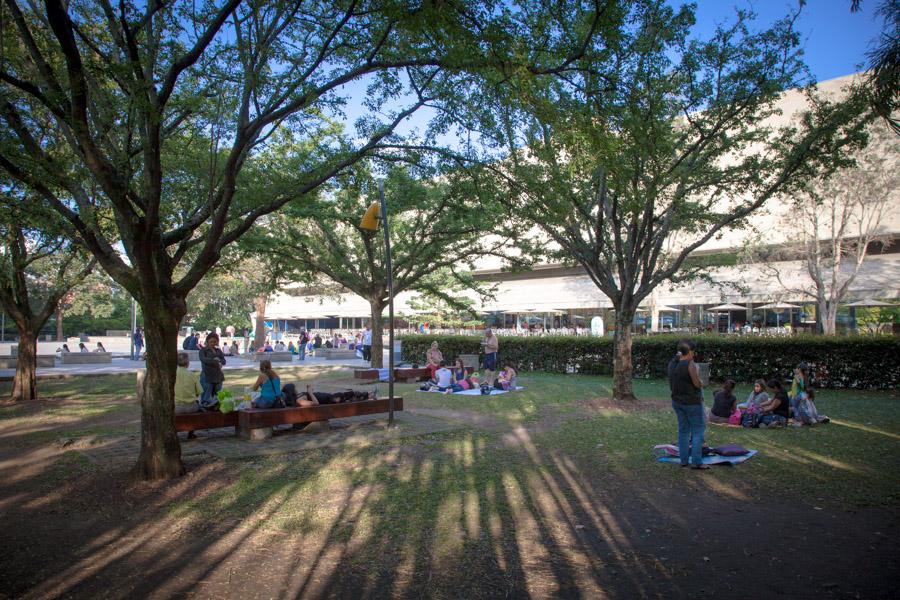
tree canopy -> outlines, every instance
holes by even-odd
[[[742,227],[753,212],[769,200],[792,194],[813,178],[853,162],[848,153],[865,142],[864,125],[871,119],[863,93],[856,88],[840,101],[827,100],[806,88],[806,109],[787,125],[778,125],[779,100],[787,89],[804,85],[805,73],[792,14],[765,30],[754,31],[751,13],[739,11],[733,23],[720,26],[708,41],[691,36],[694,17],[691,5],[675,8],[659,0],[632,2],[607,18],[616,19],[615,33],[596,39],[570,71],[506,86],[497,95],[485,90],[485,128],[506,151],[505,159],[489,165],[501,188],[499,198],[512,214],[529,217],[540,232],[535,250],[548,257],[581,265],[602,293],[610,299],[616,311],[616,348],[614,393],[618,399],[632,397],[631,328],[636,309],[660,283],[684,281],[702,272],[702,264],[684,262],[692,253],[726,229]]]

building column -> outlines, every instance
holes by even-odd
[[[658,332],[660,329],[659,311],[655,305],[651,309],[651,331]]]

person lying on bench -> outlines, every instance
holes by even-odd
[[[188,370],[189,362],[189,358],[186,353],[180,352],[177,356],[177,366],[174,390],[175,414],[187,414],[200,412],[199,398],[202,393],[202,389],[199,379],[199,374]],[[188,439],[192,439],[196,436],[192,430],[188,434]]]
[[[306,385],[306,392],[298,395],[298,404],[300,399],[304,399],[312,401],[316,404],[332,404],[370,400],[374,400],[376,397],[374,391],[367,392],[347,389],[346,391],[332,393],[319,391],[314,391],[312,385]]]

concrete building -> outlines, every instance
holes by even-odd
[[[776,326],[789,320],[794,327],[810,327],[814,319],[811,297],[805,293],[814,287],[801,259],[786,252],[778,259],[756,260],[745,258],[747,246],[762,240],[768,248],[788,247],[797,231],[797,215],[790,199],[773,200],[753,216],[751,229],[725,231],[691,255],[721,258],[728,265],[710,270],[712,282],[697,282],[676,286],[658,286],[638,317],[638,325],[654,331],[672,328],[726,329],[729,324],[749,322],[759,327]],[[506,274],[497,262],[481,261],[475,277],[495,286],[494,299],[484,301],[476,298],[476,306],[487,324],[503,329],[559,329],[585,331],[600,320],[607,327],[612,321],[609,301],[580,268],[541,264],[528,273]],[[370,315],[367,302],[353,294],[345,293],[335,297],[276,295],[269,302],[265,316],[283,331],[297,328],[356,329],[364,325]],[[870,245],[869,254],[849,290],[848,301],[866,298],[893,299],[900,297],[900,247],[893,243],[900,235],[900,188],[888,189],[887,212],[878,227],[878,240]],[[878,152],[886,171],[900,171],[900,139],[880,124],[869,150]],[[781,114],[771,118],[774,125],[789,124],[805,106],[800,90],[789,90],[780,101]],[[416,312],[408,305],[413,293],[402,294],[396,298],[396,312],[414,321]],[[822,92],[837,95],[854,75],[819,83]],[[709,312],[710,307],[727,303],[745,307],[727,312]],[[759,308],[772,303],[789,303],[803,308],[772,310]],[[828,232],[821,229],[819,238],[828,238]]]

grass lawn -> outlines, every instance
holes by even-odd
[[[848,574],[825,589],[824,598],[853,592],[878,598],[897,569],[896,542],[870,536],[896,533],[900,492],[900,405],[898,392],[818,391],[818,406],[833,422],[814,428],[758,430],[709,426],[709,444],[739,443],[760,453],[745,464],[698,473],[654,461],[651,446],[676,440],[675,421],[664,380],[635,381],[638,406],[619,406],[608,401],[610,378],[523,373],[519,380],[525,391],[489,397],[415,393],[413,384],[397,384],[409,412],[457,421],[456,430],[369,445],[318,449],[296,454],[229,460],[188,458],[189,476],[166,484],[124,484],[124,474],[91,465],[58,441],[137,430],[140,415],[133,398],[134,375],[40,381],[39,394],[54,399],[41,406],[0,406],[0,476],[12,471],[17,460],[38,466],[0,486],[0,508],[25,519],[57,501],[49,490],[66,489],[67,501],[88,512],[97,489],[120,481],[113,495],[132,505],[121,528],[114,509],[92,529],[65,528],[65,539],[80,540],[86,550],[54,559],[76,566],[90,559],[101,567],[67,582],[51,576],[59,570],[38,561],[32,582],[16,581],[16,561],[0,568],[0,595],[67,593],[84,597],[103,590],[104,577],[123,576],[137,593],[245,596],[621,597],[690,596],[701,583],[706,594],[726,593],[741,582],[740,570],[711,564],[701,576],[690,566],[740,549],[745,559],[767,561],[766,550],[785,542],[796,555],[795,565]],[[279,369],[283,382],[314,377],[328,386],[348,383],[346,370]],[[234,580],[259,560],[266,561],[261,589]],[[251,371],[226,373],[227,386],[238,392],[256,377]],[[108,559],[112,540],[144,540],[127,553]],[[831,549],[849,544],[861,544],[852,558]],[[166,572],[158,561],[174,552],[176,560]],[[735,391],[741,400],[750,389],[745,385]],[[33,540],[28,554],[44,546]],[[50,518],[45,527],[62,527]]]

